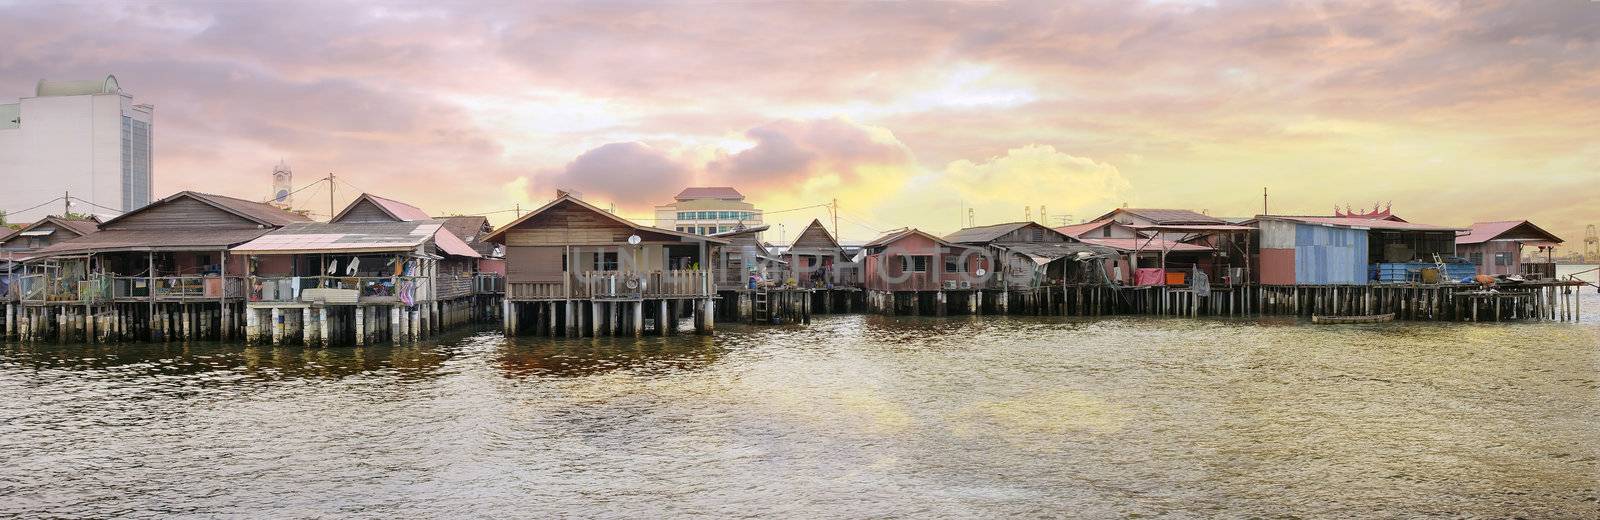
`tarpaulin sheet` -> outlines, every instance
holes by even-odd
[[[1140,286],[1153,286],[1165,284],[1165,270],[1161,268],[1140,268],[1135,270],[1135,285]]]

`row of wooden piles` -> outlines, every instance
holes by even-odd
[[[39,305],[5,304],[0,336],[13,340],[100,343],[144,341],[225,341],[242,340],[248,343],[293,344],[317,346],[335,344],[355,345],[415,341],[451,329],[498,318],[499,306],[481,296],[407,308],[400,306],[307,306],[276,308],[249,307],[242,303],[120,303],[89,305]]]
[[[1118,289],[1100,286],[1068,286],[1027,290],[870,291],[866,294],[867,311],[889,315],[938,316],[957,314],[1037,315],[1060,316],[1145,315],[1190,317],[1209,316],[1348,316],[1394,314],[1398,320],[1481,321],[1527,320],[1576,321],[1581,314],[1577,284],[1545,283],[1501,287],[1491,291],[1478,290],[1475,286],[1455,285],[1249,286],[1215,286],[1203,294],[1187,288],[1156,286]]]
[[[1014,290],[952,290],[930,291],[867,291],[865,299],[869,311],[881,314],[918,316],[985,315],[1084,316],[1100,316],[1120,313],[1117,290],[1109,287],[1084,285],[1048,287]]]
[[[232,340],[244,334],[242,305],[211,303],[131,303],[84,305],[26,305],[11,303],[5,305],[3,337],[16,340],[100,343],[147,341]]]
[[[692,319],[694,332],[698,334],[711,334],[715,329],[717,304],[713,298],[696,299],[607,300],[504,301],[502,327],[508,336],[528,335],[552,337],[576,337],[666,335],[679,333],[682,319]]]
[[[1581,313],[1581,286],[1562,283],[1505,286],[1488,291],[1464,285],[1428,286],[1370,286],[1264,287],[1259,289],[1264,314],[1296,316],[1341,316],[1394,314],[1397,319],[1439,321],[1487,321],[1526,320],[1577,321]]]

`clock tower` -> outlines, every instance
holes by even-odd
[[[292,182],[292,172],[285,162],[281,160],[279,164],[275,166],[272,175],[273,185],[271,203],[280,207],[287,208],[292,205],[292,196],[289,194],[293,191]]]

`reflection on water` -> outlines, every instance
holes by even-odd
[[[1584,324],[1382,324],[1314,327],[1292,320],[828,317],[807,327],[721,328],[719,335],[580,340],[506,339],[489,329],[417,346],[315,349],[214,344],[101,346],[34,344],[0,348],[0,516],[460,516],[967,517],[1056,516],[1103,517],[1597,517],[1600,490],[1600,296],[1586,292]]]

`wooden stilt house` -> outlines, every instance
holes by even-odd
[[[570,194],[560,192],[557,199],[494,231],[485,241],[505,246],[507,288],[503,322],[507,334],[529,333],[568,336],[641,333],[647,328],[662,334],[675,332],[681,316],[692,315],[698,331],[710,332],[714,326],[716,289],[711,270],[716,247],[727,244],[728,240],[640,225],[594,206]]]
[[[248,258],[249,297],[246,340],[253,342],[362,345],[382,341],[413,341],[474,317],[474,268],[481,255],[420,209],[392,200],[364,193],[328,222],[303,222],[290,224],[230,250]]]
[[[244,261],[227,253],[230,247],[247,242],[285,225],[308,220],[303,216],[262,203],[185,190],[101,223],[98,231],[40,249],[24,264],[25,272],[19,283],[25,323],[20,328],[33,337],[74,337],[107,340],[116,339],[233,338],[243,330]]]

